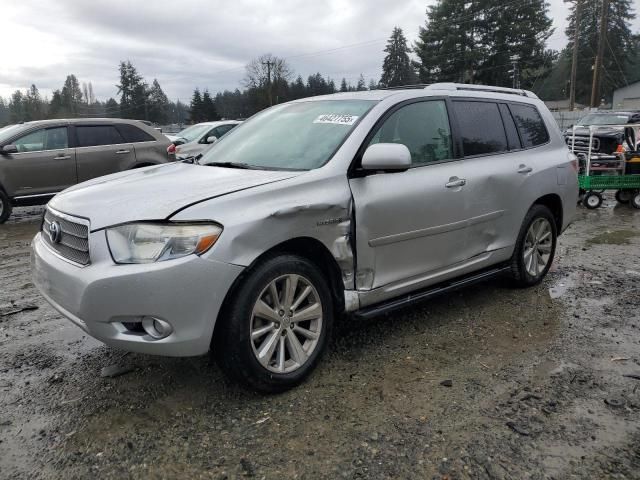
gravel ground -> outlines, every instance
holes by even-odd
[[[14,217],[0,228],[0,478],[267,478],[440,478],[594,478],[640,478],[640,213],[610,200],[597,211],[580,210],[575,224],[561,237],[555,265],[543,285],[527,290],[514,290],[501,278],[369,322],[344,319],[338,324],[329,353],[310,380],[295,390],[275,396],[254,395],[226,382],[210,358],[173,359],[130,354],[101,345],[65,320],[40,298],[29,279],[29,243],[37,229],[42,208],[17,209]],[[102,367],[122,366],[127,373],[113,378],[100,377]]]

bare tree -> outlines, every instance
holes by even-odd
[[[245,67],[246,73],[243,82],[247,88],[265,89],[271,106],[272,102],[272,85],[283,81],[287,82],[293,77],[293,71],[285,60],[268,53],[253,59]]]

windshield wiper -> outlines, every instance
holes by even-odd
[[[204,164],[207,166],[214,166],[226,168],[247,169],[259,169],[261,168],[256,166],[245,163],[235,162],[212,162]]]

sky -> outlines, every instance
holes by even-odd
[[[117,97],[118,65],[121,60],[130,60],[149,84],[156,77],[170,99],[188,102],[195,87],[214,93],[226,89],[242,88],[245,64],[251,59],[267,53],[286,58],[293,70],[304,77],[319,72],[339,82],[344,77],[354,85],[362,72],[366,79],[379,79],[385,44],[394,26],[402,27],[411,45],[426,19],[426,7],[436,0],[236,0],[223,2],[218,0],[0,0],[2,60],[0,71],[0,96],[7,97],[17,89],[26,89],[34,82],[43,95],[50,96],[52,91],[61,87],[67,74],[74,73],[81,82],[91,82],[96,96],[100,100]],[[548,43],[549,48],[560,49],[567,43],[564,34],[568,7],[564,0],[549,0],[555,31]],[[633,32],[640,31],[640,17],[632,25]]]

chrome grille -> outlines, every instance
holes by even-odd
[[[45,213],[42,228],[42,237],[47,244],[51,248],[61,256],[70,261],[80,265],[88,265],[90,261],[88,236],[89,234],[89,223],[87,220],[55,212],[48,208]],[[51,223],[56,223],[59,227],[60,232],[57,239],[52,238],[51,229]]]
[[[589,136],[583,136],[575,135],[575,145],[574,150],[577,152],[585,152],[585,153],[589,151]],[[592,153],[600,151],[600,140],[595,137],[592,139],[591,150]],[[573,136],[569,134],[566,138],[566,142],[571,150]]]

